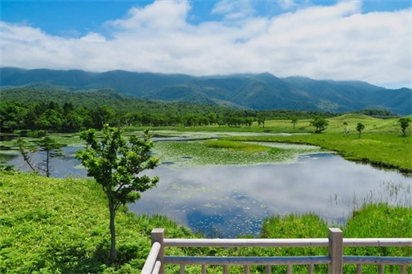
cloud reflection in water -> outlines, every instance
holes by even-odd
[[[361,165],[347,161],[339,156],[331,154],[318,154],[309,156],[301,156],[296,164],[277,164],[246,166],[218,166],[188,167],[182,170],[173,170],[164,164],[152,171],[147,172],[150,176],[157,175],[161,178],[157,188],[145,192],[137,203],[130,206],[130,210],[139,213],[155,213],[164,214],[182,224],[188,226],[195,231],[200,231],[212,237],[234,237],[240,234],[259,235],[261,222],[265,217],[276,214],[302,213],[313,212],[330,221],[337,221],[348,215],[351,209],[351,201],[355,193],[359,196],[379,189],[381,181],[389,181],[411,185],[411,180],[394,171],[377,170],[368,165]],[[330,198],[337,196],[337,201]]]

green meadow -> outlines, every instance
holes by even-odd
[[[398,122],[399,118],[382,119],[376,118],[361,114],[347,114],[327,119],[329,123],[324,133],[345,133],[345,128],[350,132],[349,134],[357,135],[356,127],[359,122],[365,125],[364,133],[391,133],[400,135],[402,134],[400,126]],[[268,131],[272,128],[293,128],[293,125],[290,120],[271,120],[265,122],[265,127]],[[303,119],[296,122],[295,129],[307,132],[314,132],[314,127],[310,125],[310,119]],[[409,123],[409,126],[407,130],[408,134],[412,133],[411,129],[412,123]],[[412,115],[408,116],[412,121]],[[345,122],[348,124],[345,126]]]

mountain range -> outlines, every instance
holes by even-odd
[[[29,70],[5,67],[0,69],[0,86],[3,91],[7,88],[25,86],[44,86],[48,88],[71,91],[96,91],[108,88],[116,90],[121,96],[150,100],[218,105],[239,109],[270,110],[275,109],[285,109],[323,111],[342,113],[366,109],[384,109],[400,115],[407,115],[412,114],[412,90],[408,88],[388,89],[359,81],[347,81],[315,80],[304,77],[293,77],[279,78],[269,73],[228,75],[224,76],[204,76],[200,77],[181,74],[167,74],[131,72],[119,70],[97,73],[78,70],[60,70],[38,69]]]

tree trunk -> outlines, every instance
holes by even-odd
[[[47,150],[46,153],[46,177],[50,177],[50,151]]]
[[[115,264],[117,259],[116,243],[115,230],[115,214],[116,214],[114,205],[112,200],[109,196],[109,200],[110,220],[110,226],[111,240],[110,257],[110,261],[111,265]]]

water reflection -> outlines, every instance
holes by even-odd
[[[66,146],[62,148],[65,157],[60,157],[51,159],[50,166],[51,164],[51,177],[59,178],[68,177],[85,177],[87,174],[86,169],[80,168],[80,161],[75,158],[75,152],[81,148],[79,147]],[[20,154],[17,152],[12,153],[0,153],[0,158],[7,162],[8,165],[13,165],[15,169],[24,172],[30,170]],[[45,152],[37,152],[31,155],[31,161],[37,165],[42,163],[46,157]]]
[[[355,203],[352,198],[372,193],[382,194],[382,182],[391,182],[403,184],[408,190],[400,189],[396,191],[412,194],[412,180],[395,171],[378,170],[370,166],[353,163],[333,154],[313,154],[299,157],[298,162],[290,164],[275,164],[248,166],[216,166],[188,167],[177,170],[173,168],[173,163],[162,164],[154,170],[144,172],[150,176],[160,176],[160,181],[157,187],[144,193],[138,202],[129,206],[130,210],[137,213],[164,214],[182,224],[211,237],[233,237],[246,234],[259,235],[262,221],[265,217],[276,214],[302,213],[313,212],[331,222],[341,222],[347,217]],[[66,158],[56,158],[52,160],[52,177],[86,176],[86,170],[79,168],[80,163],[73,155],[80,147],[63,147]],[[17,154],[8,163],[24,169],[24,162]],[[392,202],[387,194],[383,201]],[[40,160],[44,157],[40,154],[36,156]],[[410,195],[407,202],[410,207]]]
[[[150,176],[157,175],[161,178],[158,187],[145,193],[137,204],[130,205],[130,210],[139,213],[158,213],[167,215],[181,224],[188,226],[194,230],[198,230],[210,236],[233,237],[240,234],[259,235],[261,222],[265,217],[275,214],[303,213],[314,212],[331,222],[342,222],[350,212],[354,193],[359,196],[372,191],[379,191],[381,181],[399,182],[411,186],[411,179],[407,178],[396,172],[388,172],[346,161],[339,156],[330,154],[317,154],[300,157],[298,162],[293,164],[278,164],[251,166],[220,166],[192,167],[177,171],[171,169],[167,166],[162,166],[153,171],[147,172]]]

